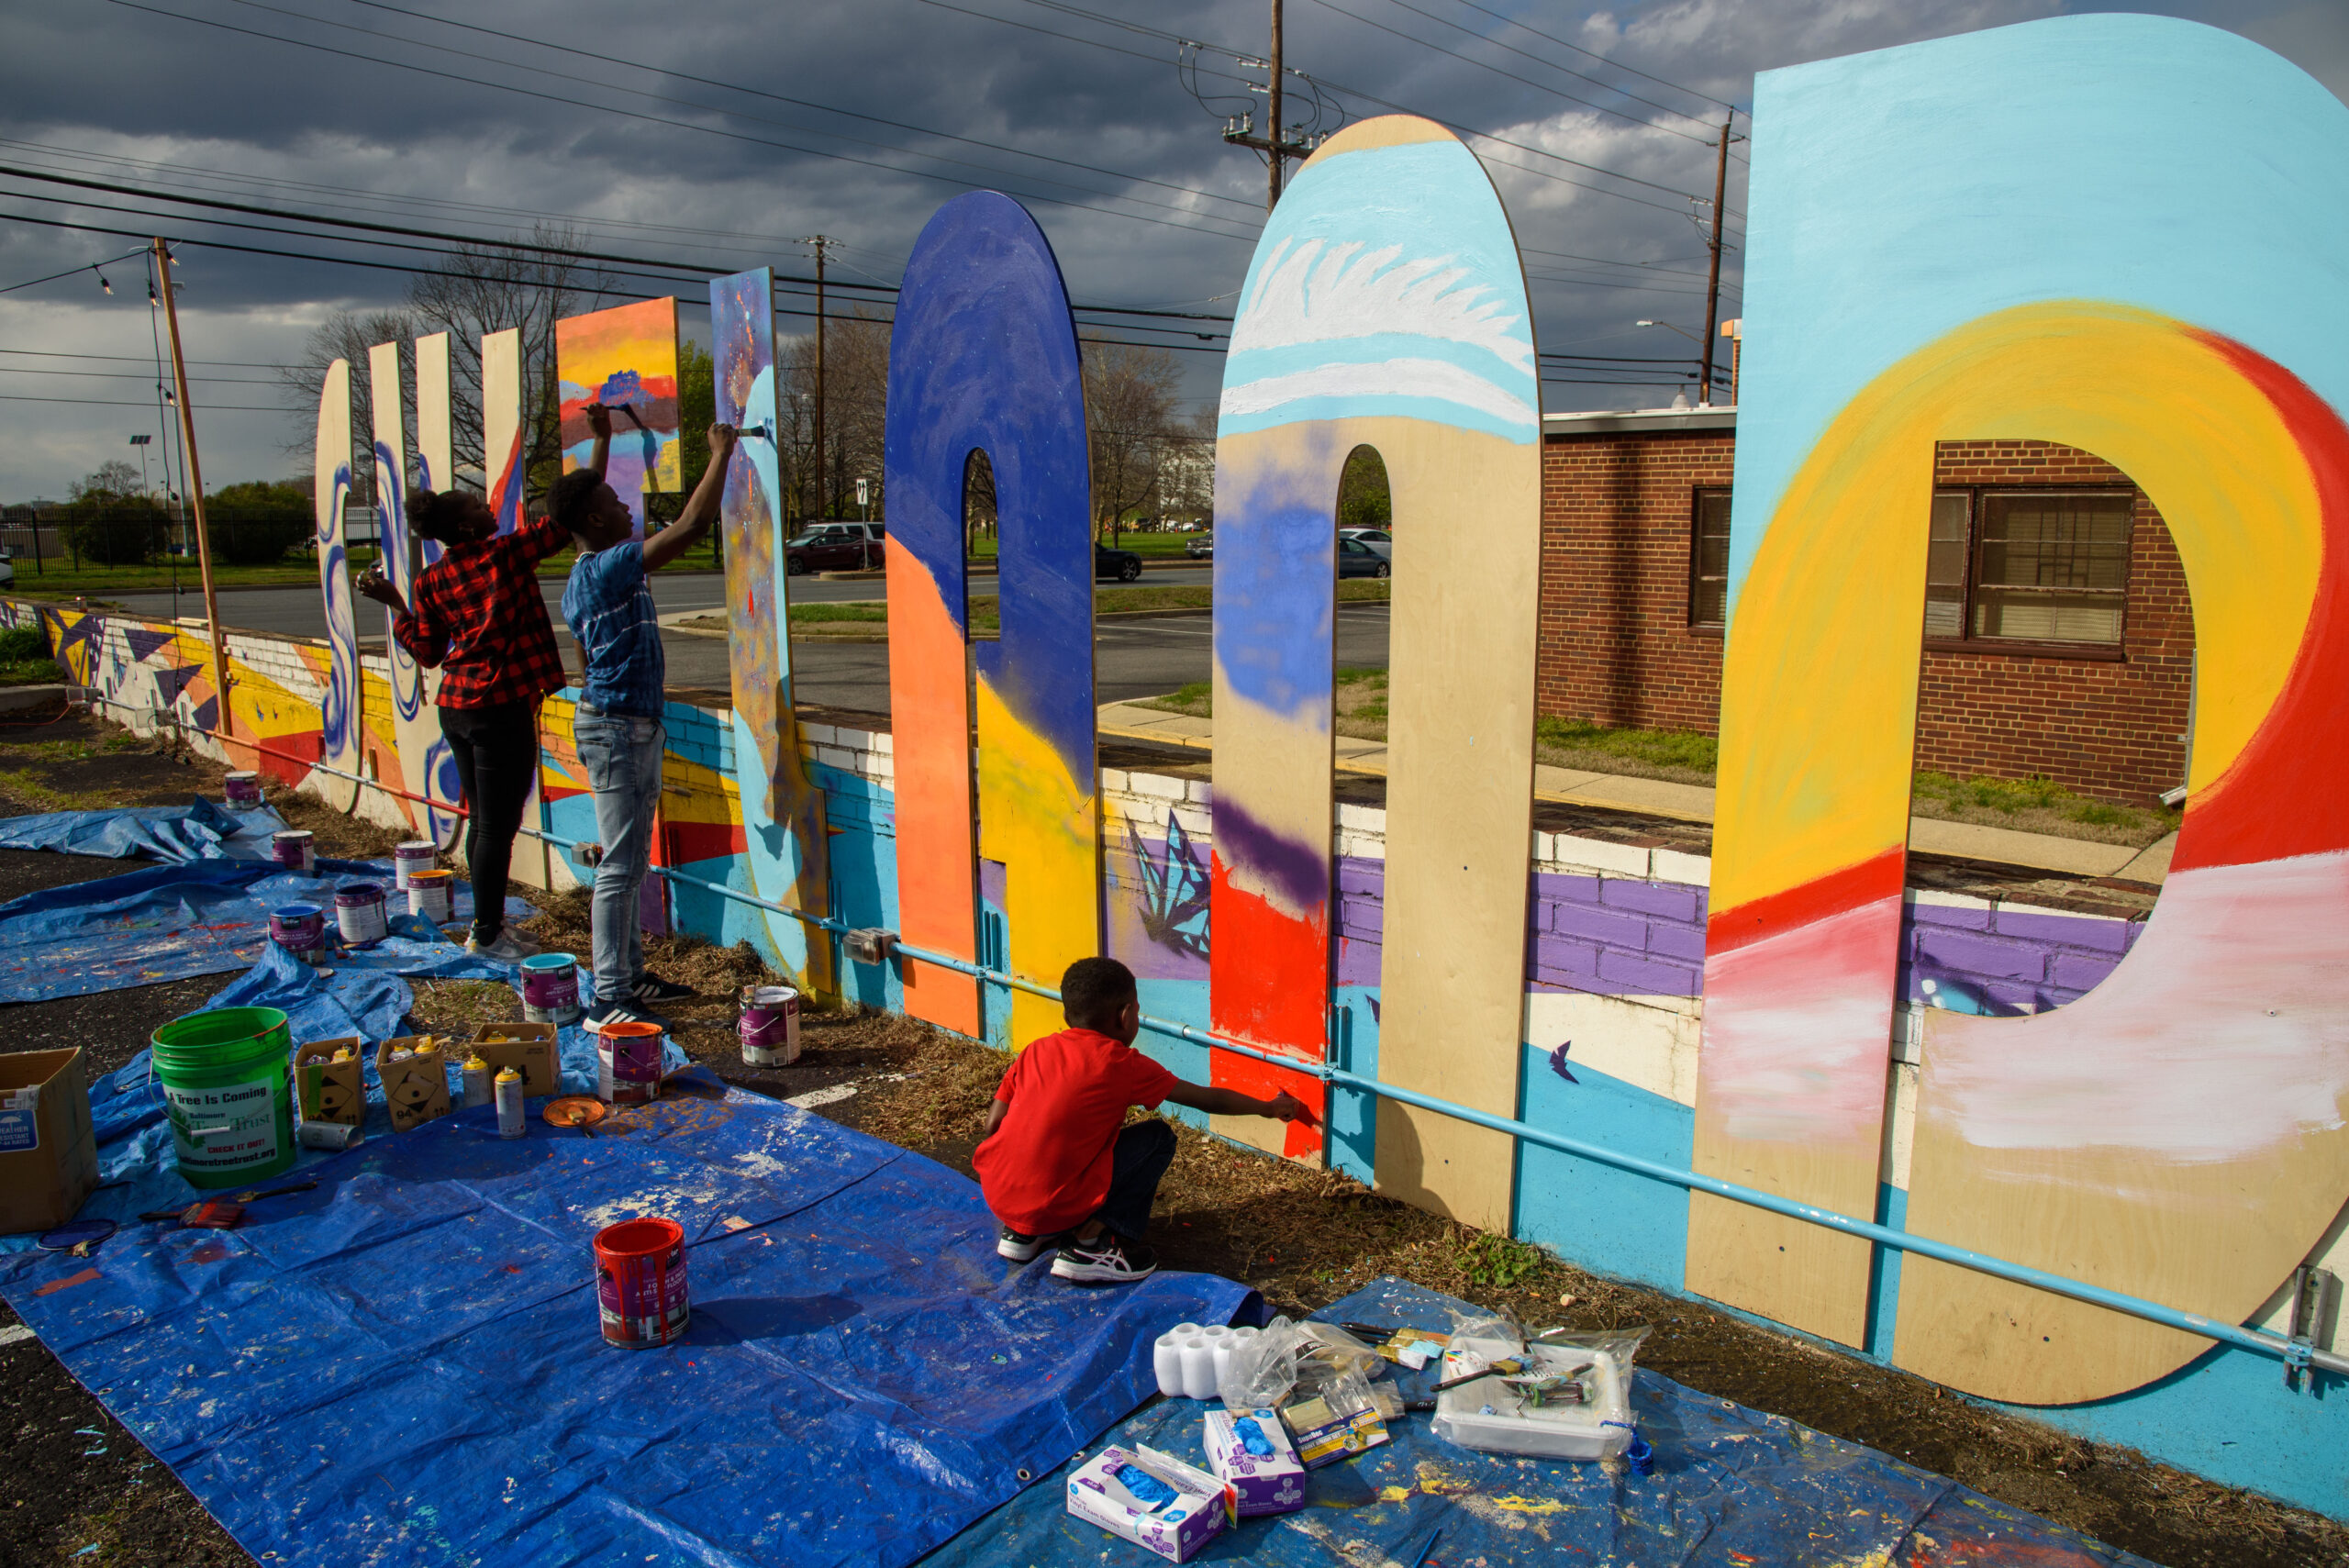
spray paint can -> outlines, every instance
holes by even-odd
[[[466,1109],[491,1104],[493,1096],[492,1071],[485,1060],[476,1053],[466,1062],[462,1069],[462,1104]]]
[[[305,1147],[334,1151],[348,1149],[362,1140],[360,1127],[324,1121],[306,1120],[298,1128],[297,1140]]]
[[[524,1136],[527,1127],[524,1106],[524,1088],[522,1076],[510,1064],[499,1070],[495,1080],[495,1097],[500,1138],[514,1139]]]

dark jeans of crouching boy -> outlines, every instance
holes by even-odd
[[[1155,1193],[1176,1151],[1176,1138],[1165,1121],[1154,1119],[1125,1126],[1119,1134],[1113,1152],[1113,1171],[1108,1196],[1095,1216],[1109,1229],[1129,1240],[1141,1240],[1145,1234]]]

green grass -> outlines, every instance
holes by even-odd
[[[17,686],[59,684],[66,680],[65,673],[51,661],[43,658],[35,660],[15,660],[0,662],[0,686]]]
[[[1113,547],[1129,550],[1148,560],[1162,559],[1189,559],[1186,552],[1186,543],[1201,535],[1178,533],[1143,533],[1128,530],[1121,533]],[[980,535],[973,539],[969,554],[972,560],[995,560],[997,554],[997,539],[995,536]],[[1101,542],[1111,543],[1109,536],[1104,534]],[[1202,559],[1198,564],[1209,564]]]
[[[885,604],[867,602],[793,604],[788,614],[793,624],[886,623]]]
[[[1699,734],[1657,729],[1605,727],[1585,720],[1546,716],[1536,722],[1536,742],[1540,747],[1706,775],[1703,782],[1709,783],[1717,762],[1718,744],[1714,738]]]
[[[2097,829],[2110,829],[2126,841],[2175,830],[2183,814],[2163,807],[2133,808],[2085,796],[2042,776],[2023,779],[1963,778],[1922,769],[1916,773],[1914,801],[1918,814],[1998,824],[2001,817],[2026,830],[2045,830],[2050,821]]]

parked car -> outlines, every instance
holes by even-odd
[[[1134,552],[1102,545],[1097,541],[1095,551],[1095,573],[1097,580],[1108,579],[1130,583],[1136,581],[1141,577],[1143,568],[1142,557]]]
[[[1338,541],[1337,567],[1339,578],[1360,577],[1386,579],[1391,576],[1391,564],[1388,559],[1377,547],[1364,540],[1341,537]]]
[[[817,524],[785,542],[787,574],[796,575],[810,572],[874,569],[885,564],[885,525],[880,522],[830,521]]]
[[[1338,535],[1341,540],[1351,539],[1369,545],[1391,561],[1392,546],[1391,534],[1383,528],[1341,528]]]
[[[1209,532],[1201,534],[1186,541],[1185,548],[1186,555],[1192,559],[1211,559],[1213,552],[1213,534]]]

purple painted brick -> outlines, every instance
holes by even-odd
[[[2021,913],[2002,908],[1998,912],[1997,931],[2001,937],[2054,946],[2090,949],[2117,955],[2127,950],[2131,922],[2082,915]]]
[[[2038,986],[1994,982],[1984,985],[1981,990],[1992,1002],[2006,1011],[2016,1014],[2039,1011],[2043,1006],[2043,998]]]
[[[2118,959],[2107,955],[2074,952],[2059,952],[2054,956],[2048,977],[2052,984],[2077,993],[2091,989],[2104,979],[2117,966]]]
[[[1599,902],[1601,879],[1596,876],[1542,873],[1533,876],[1533,898],[1543,903],[1594,904]]]
[[[1374,899],[1346,897],[1341,901],[1338,924],[1340,931],[1348,936],[1376,940],[1383,930],[1383,903]]]
[[[1701,972],[1692,966],[1609,951],[1599,955],[1599,977],[1631,994],[1695,996],[1701,990]]]
[[[2143,919],[2128,921],[2125,927],[2124,948],[2132,948],[2143,936],[2146,929],[2146,922]]]
[[[1553,936],[1539,938],[1535,945],[1535,970],[1547,975],[1564,975],[1586,980],[1596,977],[1598,973],[1598,950],[1591,943]]]
[[[1647,952],[1656,956],[1699,963],[1703,962],[1706,950],[1706,935],[1702,928],[1676,926],[1658,921],[1649,927]]]
[[[1921,928],[1930,927],[1952,928],[1985,933],[1993,930],[1993,911],[1986,906],[1981,908],[1922,904],[1904,905],[1904,922]]]
[[[1920,930],[1917,952],[1920,960],[1941,967],[1976,975],[2036,981],[2044,974],[2046,950],[2021,943],[1941,929]]]
[[[1558,905],[1552,907],[1551,929],[1562,935],[1571,936],[1637,952],[1644,951],[1646,944],[1646,921],[1634,917],[1587,906]]]
[[[1340,985],[1376,986],[1381,983],[1382,947],[1376,942],[1341,935],[1337,946],[1336,980]]]
[[[1695,887],[1686,884],[1613,878],[1606,879],[1601,885],[1601,902],[1606,906],[1668,920],[1688,924],[1696,919],[1698,903]]]
[[[1383,898],[1384,862],[1364,857],[1346,856],[1339,859],[1337,873],[1337,885],[1341,895],[1364,895]]]

